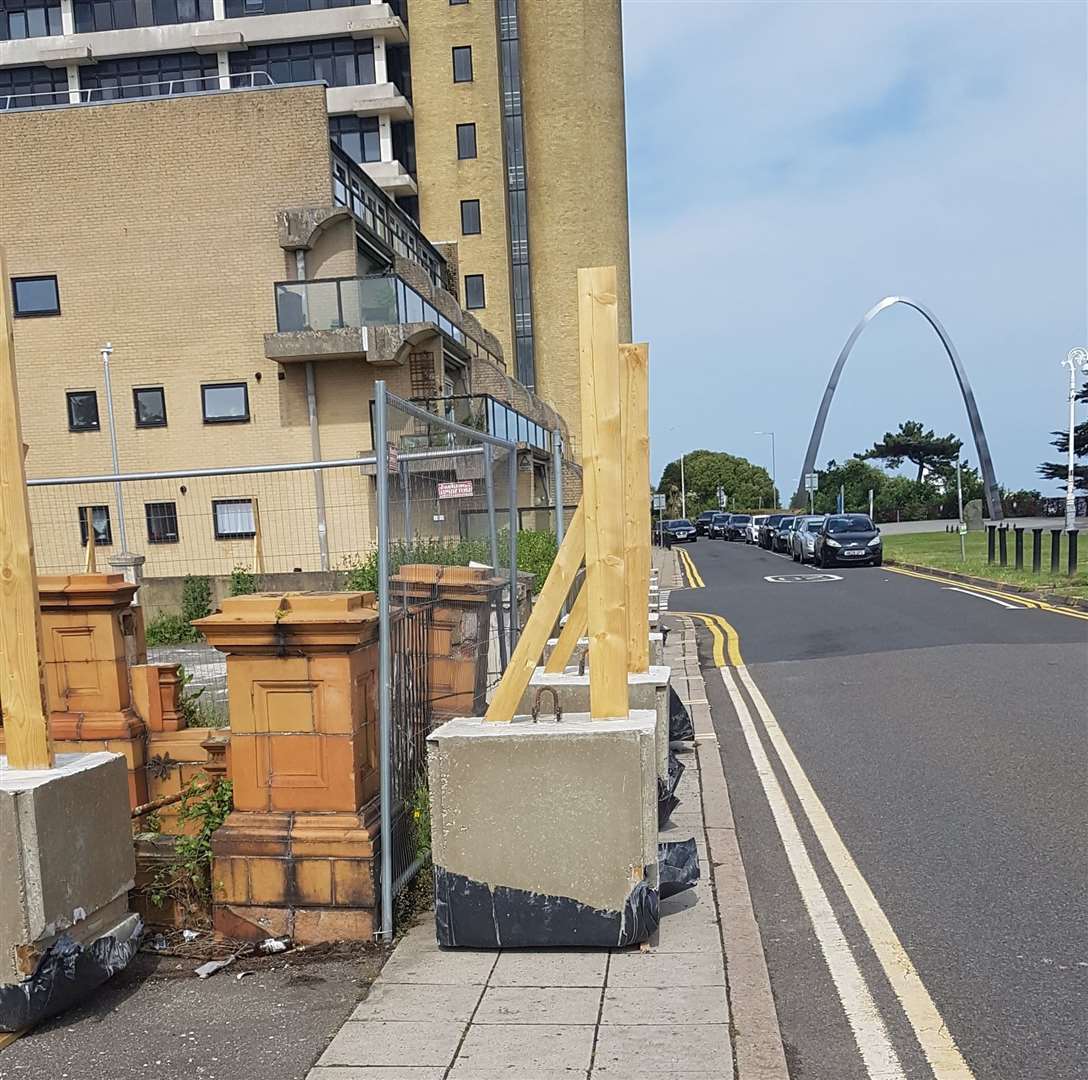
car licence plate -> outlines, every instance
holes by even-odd
[[[848,557],[859,557],[864,555],[867,553],[863,550],[848,550],[842,553]]]

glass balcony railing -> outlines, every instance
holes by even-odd
[[[429,411],[470,428],[513,441],[523,443],[547,453],[552,450],[551,430],[529,418],[511,406],[487,394],[452,395],[440,398],[413,398],[414,402],[421,405]]]
[[[430,323],[448,338],[465,348],[470,355],[491,360],[501,367],[504,363],[473,337],[467,334],[413,288],[396,275],[389,274],[355,278],[338,278],[276,283],[275,289],[278,332],[307,331],[324,331],[349,327]]]

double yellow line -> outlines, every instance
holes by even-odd
[[[987,588],[971,583],[967,583],[900,567],[886,565],[882,568],[890,572],[923,580],[931,581],[946,586],[951,585],[966,591],[972,591],[986,596],[990,596],[1034,610],[1039,610],[1088,621],[1088,613],[1039,600],[1027,598],[1018,594]]]
[[[688,588],[701,588],[705,587],[705,583],[689,554],[683,549],[677,548],[677,554],[684,572],[688,580]]]
[[[739,635],[733,626],[722,616],[715,614],[685,611],[672,614],[688,616],[701,620],[711,633],[713,640],[713,656],[714,666],[719,668],[730,666],[738,668],[744,666],[739,646]]]

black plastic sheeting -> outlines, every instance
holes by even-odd
[[[646,941],[656,930],[659,923],[658,892],[644,880],[635,885],[622,912],[597,909],[568,897],[546,895],[504,886],[491,886],[434,866],[436,938],[441,946],[474,948],[621,947]]]
[[[699,861],[695,838],[682,841],[658,843],[659,891],[662,900],[695,886],[700,877]]]
[[[674,688],[670,684],[669,691],[669,737],[670,743],[694,740],[695,736],[693,725],[689,712]]]
[[[105,936],[84,947],[63,933],[44,953],[34,973],[20,984],[0,985],[0,1032],[18,1031],[37,1024],[78,1004],[112,976],[126,968],[138,950],[143,925],[139,925],[126,940]]]
[[[668,773],[667,780],[658,779],[658,828],[663,827],[680,801],[675,792],[685,767],[674,752],[670,750],[668,756]]]

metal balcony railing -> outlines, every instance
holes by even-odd
[[[509,405],[488,394],[470,394],[431,398],[413,398],[412,400],[430,411],[470,428],[531,446],[546,453],[552,451],[551,430],[534,421]]]

